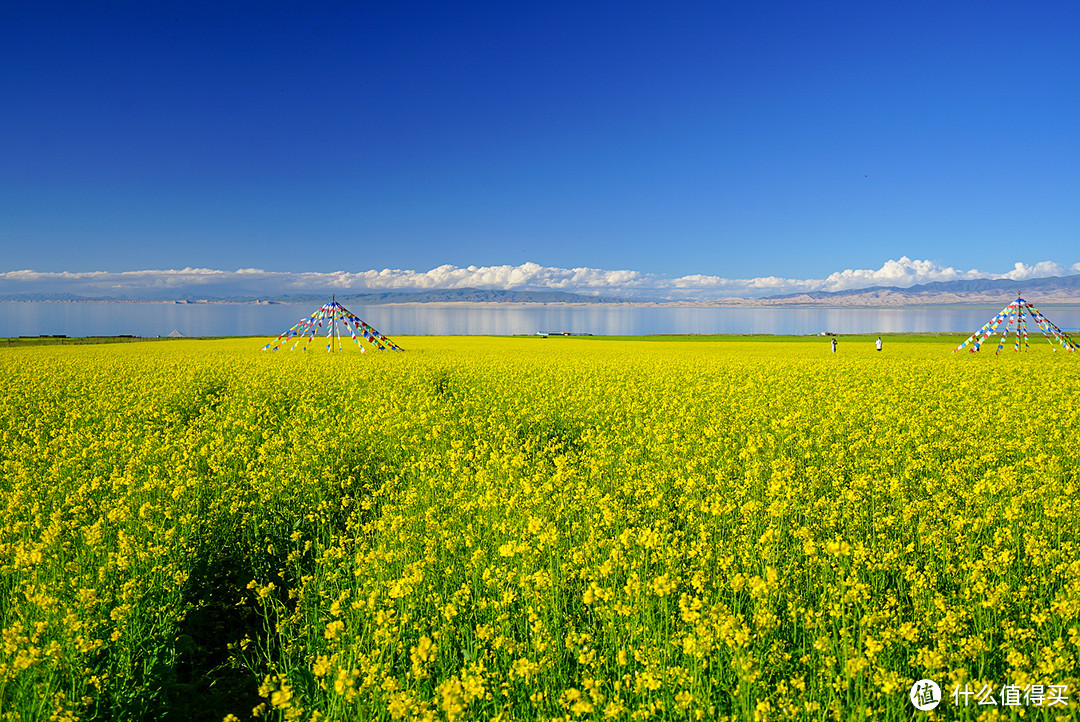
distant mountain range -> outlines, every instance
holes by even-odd
[[[617,304],[756,307],[877,307],[923,305],[1005,305],[1021,292],[1034,303],[1080,304],[1080,275],[1014,281],[1006,279],[982,279],[935,282],[904,288],[890,286],[864,288],[832,292],[818,291],[750,299],[738,298],[707,301],[662,301],[587,295],[561,291],[465,289],[437,289],[421,291],[393,291],[336,294],[337,300],[347,305],[370,305],[404,303],[525,303],[548,304]],[[197,297],[188,292],[171,296],[159,291],[155,298],[89,297],[66,293],[0,294],[2,301],[132,302],[219,303],[258,303],[321,304],[328,300],[327,295],[299,294],[256,297],[252,296]]]
[[[367,293],[352,293],[336,294],[337,300],[344,304],[369,305],[404,303],[622,303],[626,299],[604,296],[593,296],[560,291],[529,291],[464,288],[460,289],[436,289],[424,291],[391,291]],[[186,292],[172,296],[159,292],[152,297],[92,297],[66,293],[39,293],[32,293],[0,295],[0,300],[7,301],[99,302],[108,301],[116,302],[235,303],[321,304],[330,299],[326,295],[302,294],[267,296],[196,296]]]
[[[905,288],[893,287],[875,287],[832,292],[815,292],[781,295],[749,301],[751,305],[774,306],[871,306],[1000,304],[1004,306],[1021,293],[1034,303],[1080,303],[1080,274],[1063,277],[1050,277],[1017,281],[1006,279],[981,279],[934,282]]]

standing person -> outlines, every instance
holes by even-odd
[[[831,349],[832,353],[836,354],[837,342],[837,341],[835,337],[831,339]]]
[[[880,336],[876,339],[875,345],[876,349],[879,353],[882,349],[882,340]]]

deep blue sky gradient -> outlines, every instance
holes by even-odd
[[[0,270],[124,270],[195,267],[314,271],[533,263],[564,267],[624,268],[671,275],[820,277],[843,268],[874,268],[903,255],[965,268],[1008,269],[1014,261],[1080,262],[1080,5],[1074,2],[810,3],[767,2],[317,3],[311,7],[271,2],[174,3],[6,3],[0,13]]]

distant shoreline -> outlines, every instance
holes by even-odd
[[[356,305],[365,307],[378,306],[433,308],[441,307],[454,308],[653,308],[795,310],[896,309],[900,310],[923,309],[944,309],[999,310],[1010,301],[998,299],[979,298],[965,301],[955,300],[883,299],[870,303],[853,299],[847,301],[833,300],[787,302],[775,299],[728,299],[712,301],[676,301],[654,302],[617,301],[607,302],[546,301],[395,301],[375,303],[360,301]],[[0,303],[99,304],[145,304],[175,306],[197,306],[216,305],[243,306],[314,306],[314,301],[275,301],[267,300],[247,301],[210,299],[191,301],[136,299],[0,299]],[[1037,306],[1048,308],[1080,308],[1080,297],[1033,299]]]

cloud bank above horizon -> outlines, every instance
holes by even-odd
[[[641,300],[713,300],[736,297],[749,298],[804,292],[835,291],[884,286],[905,287],[931,282],[988,278],[1018,280],[1080,273],[1080,262],[1067,266],[1047,260],[1031,264],[1017,262],[1006,272],[987,272],[976,269],[962,270],[927,260],[915,260],[903,257],[885,262],[880,269],[844,269],[821,279],[797,279],[772,276],[741,279],[699,274],[671,277],[639,271],[548,267],[530,262],[515,266],[441,266],[425,271],[389,269],[354,272],[281,272],[247,268],[230,271],[200,268],[164,270],[69,272],[8,271],[0,273],[0,297],[78,296],[87,298],[160,299],[287,296],[299,294],[354,293],[474,288],[492,290],[558,291]]]

